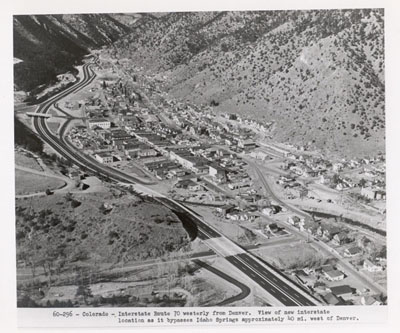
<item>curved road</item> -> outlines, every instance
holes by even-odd
[[[197,224],[200,237],[213,251],[223,257],[255,283],[267,292],[272,304],[288,306],[314,306],[320,303],[311,296],[306,293],[295,283],[271,266],[261,261],[255,256],[226,237],[191,210],[185,206],[152,190],[145,186],[150,184],[137,178],[100,164],[92,158],[79,152],[65,140],[62,132],[60,138],[51,133],[47,126],[45,117],[34,117],[33,126],[42,139],[61,155],[83,169],[116,182],[132,185],[140,188],[143,193],[149,194],[162,204],[175,211],[180,212]],[[76,92],[92,82],[96,76],[90,67],[92,65],[88,63],[83,66],[83,80],[43,103],[35,111],[40,114],[46,114],[51,106],[69,94]]]
[[[306,240],[319,251],[321,251],[328,256],[332,256],[336,258],[342,267],[348,275],[353,275],[354,278],[362,282],[363,284],[376,293],[382,293],[386,295],[386,289],[380,285],[376,283],[371,279],[364,274],[357,270],[353,265],[348,262],[328,245],[323,242],[319,241],[314,241],[312,236],[310,240],[308,233],[300,231],[291,225],[286,223],[286,227],[291,230],[291,232]],[[310,215],[299,209],[281,200],[274,194],[269,185],[267,181],[261,171],[256,164],[250,161],[250,163],[257,172],[258,176],[267,192],[279,203],[284,206],[300,215],[304,217],[310,217]],[[271,221],[275,223],[274,219],[266,218]]]
[[[250,293],[250,288],[237,280],[218,269],[217,269],[198,259],[192,260],[199,266],[211,272],[232,284],[239,288],[241,290],[239,294],[233,296],[226,299],[215,305],[216,306],[226,306],[231,303],[239,301],[247,297]]]

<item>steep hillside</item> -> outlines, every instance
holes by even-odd
[[[112,42],[130,31],[131,29],[109,15],[92,14],[94,15],[19,15],[13,17],[14,33],[14,57],[22,61],[14,64],[14,82],[16,89],[29,91],[42,84],[47,84],[55,80],[57,75],[72,69],[72,65],[77,63],[89,50]]]
[[[236,12],[173,13],[158,17],[150,16],[143,19],[140,26],[136,27],[130,35],[117,43],[119,47],[118,57],[130,58],[135,65],[142,66],[147,73],[159,74],[159,78],[164,80],[164,87],[173,96],[197,103],[217,102],[216,110],[245,114],[256,118],[275,122],[273,137],[280,141],[313,146],[352,155],[355,150],[361,155],[384,150],[385,117],[384,112],[384,33],[383,10],[377,9],[359,10]]]

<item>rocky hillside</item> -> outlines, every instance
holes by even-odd
[[[73,69],[72,65],[80,61],[83,55],[87,54],[91,48],[96,48],[113,42],[130,31],[129,27],[109,15],[99,14],[91,15],[19,15],[13,17],[14,35],[14,57],[19,61],[14,66],[14,81],[16,89],[31,90],[42,84],[47,84],[55,80],[57,75]]]
[[[385,127],[384,100],[384,29],[383,10],[377,9],[359,10],[239,12],[172,13],[161,16],[146,16],[128,37],[118,41],[119,53],[115,56],[132,59],[135,65],[142,66],[147,73],[157,74],[164,82],[164,86],[173,96],[199,104],[215,102],[216,110],[248,115],[263,120],[276,122],[271,136],[280,141],[313,146],[350,155],[356,152],[361,155],[384,151]]]

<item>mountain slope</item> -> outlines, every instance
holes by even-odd
[[[57,75],[72,69],[72,65],[77,63],[92,48],[96,48],[113,42],[123,35],[129,32],[131,29],[109,15],[101,14],[92,14],[90,15],[19,15],[13,17],[14,35],[14,57],[23,60],[14,66],[14,83],[17,89],[30,91],[39,85],[49,83],[55,80]]]
[[[218,105],[215,110],[243,114],[262,120],[275,122],[273,137],[280,141],[313,146],[350,154],[356,151],[361,155],[384,150],[384,132],[385,126],[384,103],[384,33],[383,10],[377,9],[358,10],[281,11],[259,12],[224,12],[172,13],[159,17],[146,17],[130,35],[118,42],[119,52],[117,56],[131,59],[135,65],[142,66],[147,73],[157,74],[160,79],[165,77],[164,87],[173,96],[201,104],[216,101]]]

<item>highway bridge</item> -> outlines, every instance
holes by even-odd
[[[52,116],[46,113],[32,112],[27,112],[29,113],[25,113],[30,117],[36,117],[49,118]]]

